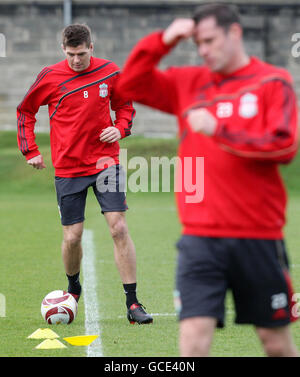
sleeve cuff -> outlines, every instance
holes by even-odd
[[[41,154],[38,149],[37,150],[31,151],[28,152],[24,155],[27,161]]]
[[[130,135],[131,133],[129,126],[128,128],[126,128],[121,125],[115,125],[115,127],[119,130],[121,135],[121,139],[122,139]]]

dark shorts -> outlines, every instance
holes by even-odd
[[[180,320],[193,317],[204,316],[216,318],[218,327],[224,327],[225,311],[224,303],[227,290],[232,290],[236,314],[235,322],[241,324],[252,324],[258,327],[270,328],[284,326],[298,318],[294,314],[292,298],[293,293],[288,268],[288,260],[283,240],[238,239],[201,237],[184,235],[177,244],[178,250],[178,255],[176,279],[175,304],[178,308]]]
[[[109,212],[122,212],[127,210],[126,197],[124,187],[124,172],[120,165],[115,165],[94,175],[70,178],[59,177],[55,177],[55,183],[58,203],[62,225],[70,225],[84,221],[85,217],[84,217],[87,193],[89,187],[92,187],[95,195],[100,205],[102,213]]]

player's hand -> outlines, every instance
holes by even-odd
[[[121,139],[121,134],[118,128],[114,127],[115,126],[111,126],[106,128],[105,128],[100,135],[100,140],[101,142],[105,142],[112,143],[117,141]]]
[[[40,155],[33,157],[34,158],[28,160],[27,163],[33,167],[33,168],[41,170],[42,169],[46,168],[46,166],[43,160],[43,156],[41,155]]]
[[[162,37],[163,43],[169,46],[177,43],[181,40],[190,38],[193,35],[195,27],[195,23],[193,19],[187,18],[178,18],[173,21],[165,30]]]
[[[195,132],[204,134],[210,136],[214,134],[216,130],[217,126],[217,119],[206,109],[201,108],[201,109],[190,110],[187,120],[191,129]]]

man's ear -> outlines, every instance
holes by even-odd
[[[234,24],[230,25],[230,29],[229,29],[233,36],[238,39],[242,39],[243,33],[243,31],[241,25],[238,23],[232,23]]]

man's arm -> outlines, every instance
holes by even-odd
[[[268,83],[264,97],[265,114],[263,124],[255,122],[255,120],[249,120],[249,126],[237,131],[234,128],[236,120],[228,121],[222,121],[218,120],[206,109],[199,109],[191,110],[187,115],[187,120],[191,129],[195,132],[200,132],[212,137],[224,149],[233,154],[243,157],[261,160],[283,163],[288,163],[296,155],[298,147],[298,127],[297,104],[296,96],[292,86],[291,80],[287,76],[287,79],[282,78]]]
[[[49,99],[49,82],[47,82],[47,76],[51,71],[50,69],[46,68],[40,72],[35,81],[26,94],[24,98],[17,108],[17,124],[18,130],[17,137],[19,149],[25,157],[29,164],[36,168],[40,169],[45,167],[37,145],[35,142],[35,136],[34,129],[36,121],[36,114],[41,106],[47,104]]]
[[[103,130],[100,136],[100,141],[105,142],[112,143],[131,135],[131,129],[133,124],[133,120],[136,112],[133,106],[132,101],[127,101],[120,97],[118,93],[115,89],[116,82],[114,82],[111,93],[110,102],[111,108],[115,113],[115,117],[114,126],[108,127]],[[115,80],[119,80],[117,75]]]
[[[117,86],[117,90],[121,96],[171,114],[176,114],[177,108],[176,93],[172,78],[172,69],[164,71],[159,70],[157,66],[161,59],[181,40],[190,37],[194,30],[194,21],[190,19],[177,19],[164,31],[156,32],[149,35],[144,38],[135,46],[126,62]]]

